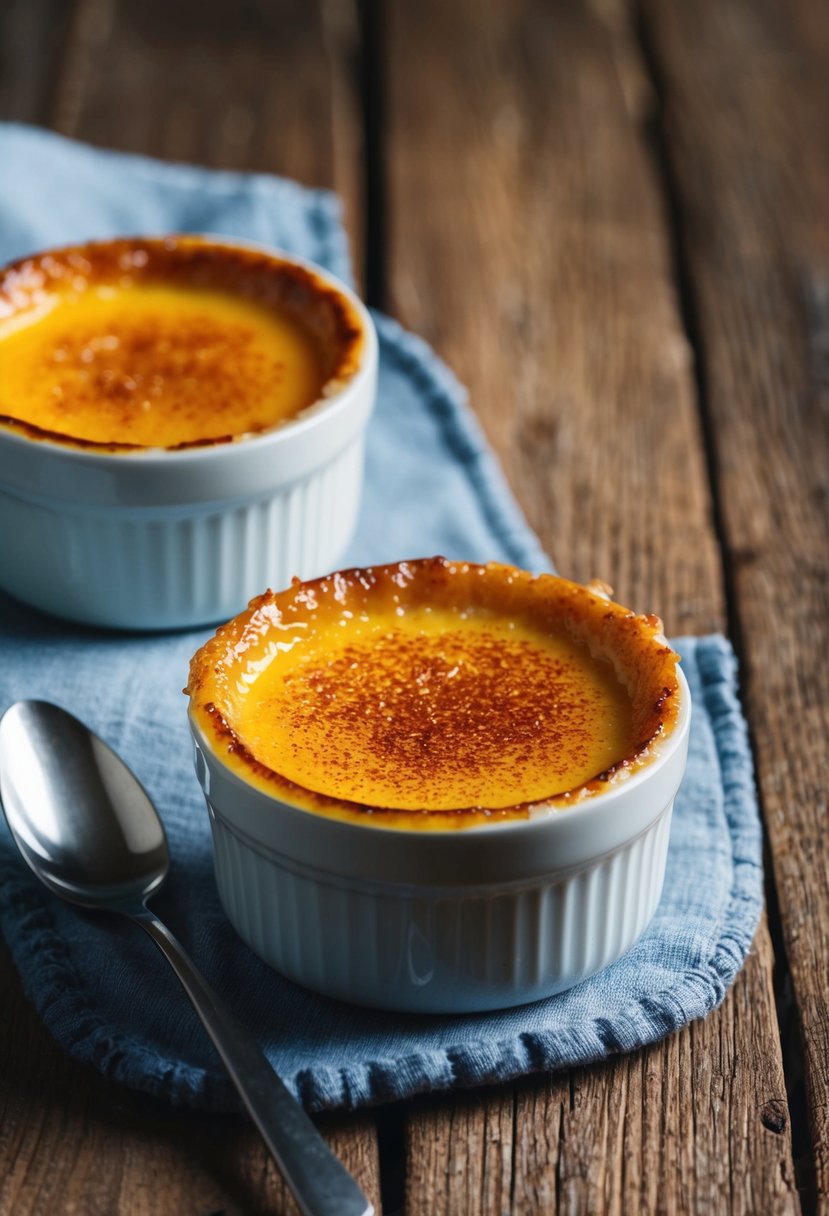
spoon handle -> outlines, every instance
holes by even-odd
[[[302,1107],[293,1097],[273,1069],[249,1032],[211,988],[171,932],[147,909],[130,914],[147,932],[173,967],[229,1073],[247,1109],[274,1157],[286,1183],[304,1216],[373,1216],[374,1209],[350,1175],[329,1148]]]

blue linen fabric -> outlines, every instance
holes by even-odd
[[[695,703],[688,770],[676,804],[664,894],[651,926],[635,946],[614,965],[569,992],[527,1007],[474,1016],[406,1016],[351,1007],[307,992],[273,972],[242,944],[224,916],[215,891],[208,819],[193,771],[182,694],[189,658],[210,630],[155,636],[100,633],[53,620],[0,596],[0,711],[19,697],[51,698],[79,715],[123,755],[150,792],[164,820],[173,853],[169,882],[152,905],[251,1029],[286,1082],[310,1110],[360,1107],[432,1090],[480,1084],[589,1061],[652,1042],[716,1007],[745,959],[762,907],[761,835],[745,724],[736,698],[734,654],[721,637],[677,639]],[[74,1056],[120,1082],[184,1106],[235,1109],[236,1096],[176,980],[145,935],[126,921],[83,913],[50,896],[30,875],[3,829],[0,833],[0,923],[27,992],[54,1037]],[[53,244],[118,234],[206,231],[257,240],[306,256],[347,279],[350,265],[335,197],[262,175],[219,173],[94,150],[33,128],[0,126],[4,187],[0,201],[0,261]],[[385,318],[376,317],[382,347],[378,407],[369,432],[365,492],[360,524],[345,564],[364,564],[436,553],[467,560],[502,559],[536,571],[552,567],[522,518],[453,378],[424,344]]]

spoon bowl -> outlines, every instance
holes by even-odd
[[[145,789],[120,757],[72,715],[47,701],[23,701],[11,706],[0,723],[0,789],[6,819],[23,858],[39,879],[56,894],[87,908],[140,904],[161,887],[169,868],[169,851],[164,827]]]
[[[304,1216],[372,1216],[373,1207],[316,1130],[310,1119],[271,1067],[246,1027],[234,1016],[208,984],[169,929],[146,906],[146,900],[162,886],[169,868],[169,851],[163,825],[145,789],[120,757],[72,714],[46,701],[20,701],[9,708],[0,722],[0,800],[12,835],[27,865],[52,893],[84,907],[127,915],[148,933],[176,972],[250,1114],[262,1134]]]

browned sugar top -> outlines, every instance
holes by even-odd
[[[676,656],[662,636],[659,618],[638,615],[611,601],[603,584],[588,588],[548,575],[537,576],[503,565],[478,566],[435,558],[346,571],[261,596],[205,644],[192,660],[188,688],[194,721],[232,770],[284,802],[347,821],[405,830],[456,830],[498,818],[525,818],[538,810],[573,804],[647,764],[652,742],[675,727],[679,706]]]
[[[250,249],[216,245],[190,237],[161,241],[115,241],[46,254],[17,263],[0,274],[0,417],[28,434],[90,446],[171,448],[223,441],[258,433],[285,422],[319,400],[357,368],[362,342],[362,327],[346,298],[309,270]]]
[[[410,610],[403,615],[369,623],[345,619],[327,635],[299,640],[253,680],[241,701],[236,730],[255,758],[292,780],[321,794],[384,808],[442,810],[481,806],[500,808],[557,794],[595,776],[623,757],[631,732],[630,700],[610,665],[593,659],[587,650],[562,635],[546,635],[490,615]]]

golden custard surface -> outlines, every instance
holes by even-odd
[[[338,819],[403,830],[455,830],[498,820],[523,819],[574,804],[635,772],[653,756],[655,742],[675,727],[679,713],[678,657],[665,640],[658,617],[637,614],[611,601],[604,585],[582,586],[548,574],[539,576],[494,562],[482,567],[437,557],[344,571],[260,596],[208,640],[192,658],[187,689],[191,716],[208,745],[232,773],[286,804]]]
[[[270,663],[245,685],[234,727],[236,734],[256,759],[301,786],[329,797],[386,809],[441,811],[479,806],[497,809],[562,793],[588,781],[620,759],[630,744],[630,699],[610,664],[592,658],[586,648],[565,635],[550,634],[488,612],[418,607],[359,616],[346,615],[324,630],[284,641]]]
[[[136,282],[130,286],[104,285],[51,293],[42,304],[0,324],[0,413],[49,433],[95,443],[168,448],[259,432],[282,423],[319,399],[327,375],[314,337],[288,313],[220,290]]]

